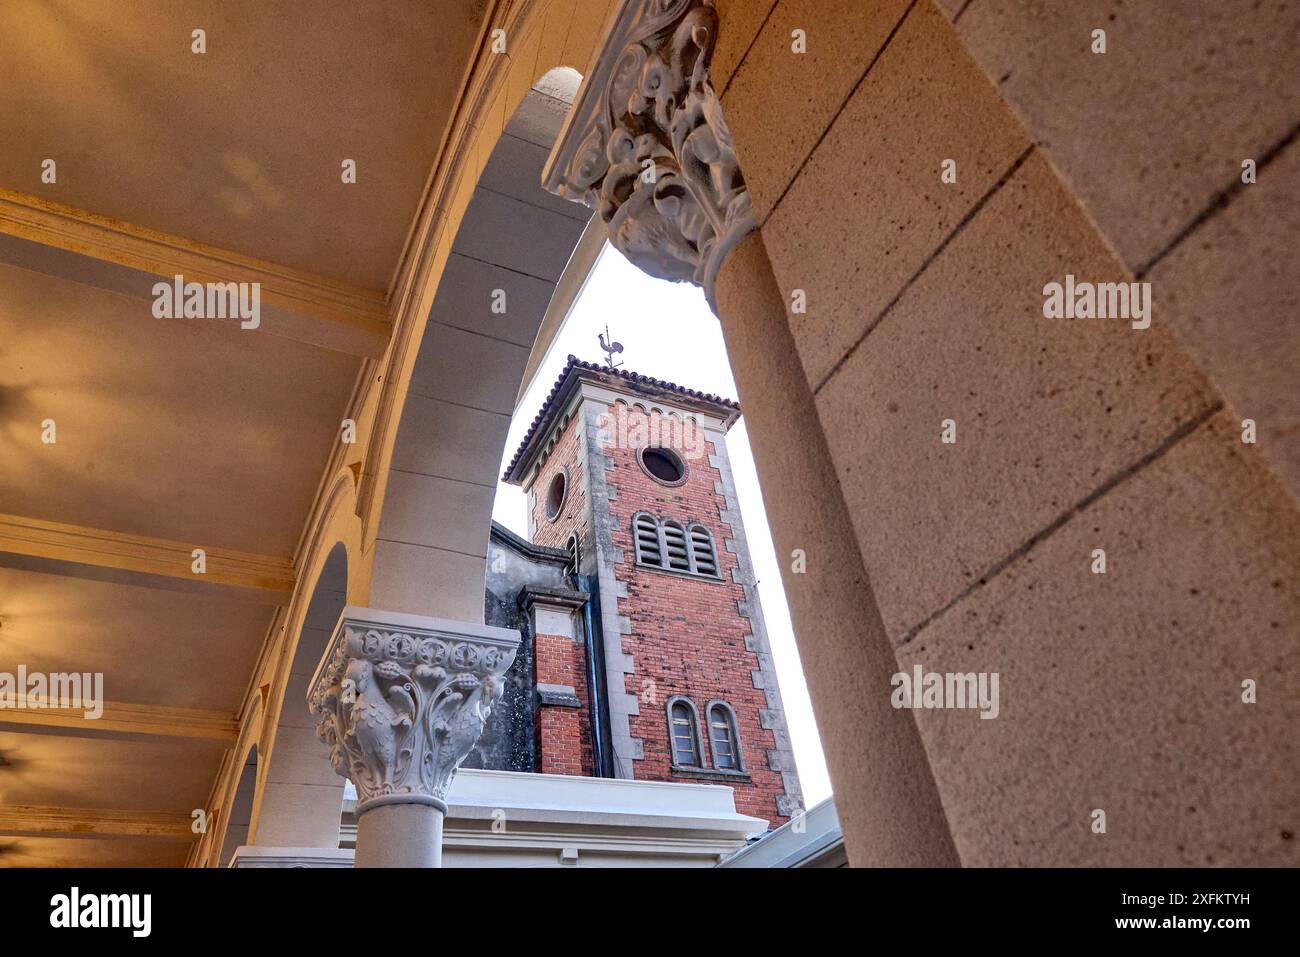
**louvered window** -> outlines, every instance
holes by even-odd
[[[659,522],[652,516],[641,512],[634,518],[634,535],[637,563],[653,565],[662,565],[662,552],[660,540]]]
[[[687,538],[686,533],[682,526],[673,521],[665,521],[662,525],[662,540],[664,552],[664,560],[660,563],[665,567],[682,571],[691,571],[691,561],[687,546]]]
[[[708,530],[701,525],[691,525],[689,534],[692,568],[697,574],[713,576],[718,575],[713,539]]]
[[[566,568],[566,573],[570,575],[577,575],[580,568],[580,547],[577,535],[573,534],[567,539],[565,550],[568,555],[568,564]]]
[[[721,578],[714,540],[710,531],[700,523],[686,527],[674,519],[662,519],[641,511],[634,516],[632,530],[637,564],[715,578]]]

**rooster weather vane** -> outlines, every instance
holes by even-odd
[[[598,333],[598,340],[603,351],[606,353],[605,362],[612,369],[616,369],[624,363],[615,361],[614,356],[623,352],[624,347],[620,342],[610,341],[609,330],[607,325],[604,334]]]

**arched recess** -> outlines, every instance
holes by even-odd
[[[413,365],[385,481],[371,572],[370,606],[477,623],[483,621],[486,560],[492,507],[507,432],[530,354],[557,287],[591,217],[586,208],[548,193],[541,185],[541,173],[581,79],[572,69],[556,68],[532,85],[497,139],[454,236]],[[603,227],[582,243],[603,242]]]
[[[278,717],[268,749],[257,826],[251,842],[261,846],[288,847],[337,847],[345,781],[334,772],[329,759],[329,749],[318,737],[307,704],[308,685],[325,650],[347,599],[349,563],[346,546],[338,541],[329,552],[316,579],[293,650],[278,711]]]
[[[218,866],[228,867],[236,850],[248,843],[257,784],[258,764],[258,750],[255,744],[249,749],[233,795],[224,832]]]

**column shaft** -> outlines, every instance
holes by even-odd
[[[389,804],[373,808],[361,814],[358,821],[355,867],[420,868],[441,867],[441,852],[444,812],[438,808],[427,804]]]
[[[761,234],[753,232],[723,263],[716,282],[716,304],[746,420],[805,674],[816,713],[850,861],[855,866],[955,866],[959,864],[928,761],[911,712],[890,706],[891,677],[899,669],[877,608],[814,403],[789,330],[784,298],[772,273]],[[806,554],[806,573],[794,573],[791,556],[796,548]]]

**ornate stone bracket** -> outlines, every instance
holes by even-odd
[[[707,76],[717,37],[718,18],[710,0],[628,0],[621,8],[590,75],[585,80],[542,176],[546,189],[596,209],[608,227],[612,244],[639,268],[656,277],[701,285],[712,306],[714,280],[725,257],[757,225],[717,95]]]
[[[456,770],[475,745],[503,688],[503,675],[514,660],[520,638],[518,631],[349,606],[343,613],[311,685],[308,700],[320,736],[331,748],[331,762],[337,773],[353,781],[358,793],[357,815],[380,805],[402,803],[429,804],[446,813],[446,794]]]

